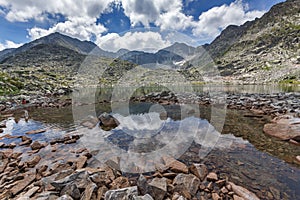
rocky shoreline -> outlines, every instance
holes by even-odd
[[[45,129],[28,132],[21,136],[3,135],[0,139],[18,139],[19,142],[8,143],[0,142],[0,154],[1,158],[0,169],[0,199],[17,199],[21,200],[28,199],[133,199],[139,200],[164,199],[178,200],[191,199],[232,199],[236,200],[243,199],[256,199],[263,198],[240,186],[233,183],[226,177],[218,176],[218,170],[209,171],[205,164],[195,163],[188,166],[184,163],[171,157],[162,158],[163,165],[158,166],[155,172],[142,175],[135,174],[129,176],[120,171],[118,159],[114,158],[104,164],[100,164],[86,148],[80,148],[76,145],[81,136],[78,132],[71,132],[61,138],[57,138],[48,142],[35,141],[29,136],[44,133]],[[299,127],[298,120],[300,109],[300,93],[280,93],[278,94],[227,94],[227,108],[231,109],[252,110],[254,118],[261,115],[269,115],[276,118],[272,122],[274,126]],[[159,103],[165,105],[184,103],[195,103],[208,106],[213,103],[207,94],[198,95],[192,94],[184,94],[176,95],[170,92],[162,92],[160,93],[152,93],[143,97],[132,98],[130,101]],[[27,107],[63,107],[72,104],[71,100],[67,98],[51,97],[43,98],[31,97],[26,99],[27,103],[22,105],[22,96],[13,100],[18,105],[13,107],[11,102],[4,102],[5,109],[1,109],[2,114],[13,113],[18,110],[23,110]],[[282,139],[299,146],[299,128],[297,133],[290,138]],[[5,130],[6,126],[4,121],[0,125],[0,131]],[[278,196],[276,193],[271,196]],[[281,120],[286,120],[284,124]],[[286,131],[290,131],[289,127]]]
[[[199,94],[183,93],[179,94],[175,94],[169,91],[164,91],[156,93],[151,93],[143,96],[131,97],[130,101],[137,102],[146,102],[159,103],[163,105],[166,105],[182,103],[190,103],[202,105],[217,105],[217,102],[226,105],[228,109],[251,110],[254,114],[263,115],[269,115],[273,117],[285,114],[289,114],[295,117],[300,117],[300,92],[280,93],[265,94],[253,93],[220,93],[219,96],[215,94],[213,96],[206,92]],[[53,95],[49,96],[34,95],[32,96],[19,95],[0,101],[0,113],[7,113],[12,112],[17,109],[21,109],[25,107],[64,107],[72,104],[72,99],[66,96]],[[95,103],[108,103],[110,100],[97,102]],[[26,104],[21,104],[24,99]],[[121,98],[120,101],[124,101]]]
[[[169,91],[164,91],[156,93],[150,93],[143,96],[131,97],[130,102],[141,102],[158,103],[162,105],[185,104],[197,104],[201,106],[214,106],[223,108],[226,104],[227,109],[246,110],[252,111],[253,115],[249,115],[246,117],[259,117],[265,115],[270,116],[274,119],[271,124],[266,124],[265,133],[283,140],[290,141],[296,145],[300,145],[300,132],[298,127],[298,123],[294,123],[295,119],[297,121],[300,116],[300,93],[298,92],[283,93],[263,94],[256,93],[252,94],[246,93],[225,93],[215,94],[213,96],[206,92],[200,94],[188,93],[175,94]],[[8,100],[0,102],[0,115],[12,114],[19,110],[23,110],[30,107],[41,107],[60,108],[72,105],[72,99],[66,96],[28,96],[20,95],[11,98]],[[272,134],[270,130],[276,130],[271,127],[278,126],[276,120],[279,118],[290,118],[290,120],[280,120],[282,134]],[[291,138],[286,138],[284,135],[293,129],[293,133]],[[108,103],[111,100],[104,100],[95,103],[103,104]],[[79,102],[78,105],[85,105],[85,102]],[[119,99],[120,102],[127,101],[124,99]],[[24,100],[26,103],[22,104]],[[0,132],[2,131],[0,127]]]
[[[232,199],[236,200],[247,199],[259,199],[255,194],[248,190],[231,182],[228,178],[219,176],[217,170],[209,171],[206,165],[199,163],[194,163],[188,166],[182,162],[171,157],[165,156],[161,158],[162,162],[157,164],[155,172],[144,174],[124,174],[120,169],[119,157],[112,158],[104,163],[100,163],[93,155],[93,152],[89,152],[86,148],[77,146],[77,143],[81,136],[76,132],[71,132],[61,138],[56,138],[48,142],[42,142],[31,138],[31,136],[43,133],[46,130],[42,129],[27,132],[20,136],[4,135],[0,139],[19,139],[20,142],[12,143],[8,145],[1,143],[0,188],[0,199],[16,199],[20,200],[31,199],[45,200],[48,199],[68,199],[72,200],[87,199],[103,199],[107,200],[122,199],[148,200],[155,199],[161,200],[164,199],[176,200],[193,199],[211,199],[215,200],[224,199]],[[5,128],[5,123],[2,123],[1,127]]]

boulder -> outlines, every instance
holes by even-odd
[[[147,193],[148,193],[156,200],[163,200],[165,196],[167,193],[167,179],[165,178],[155,178],[151,180],[151,181],[148,185],[147,189]]]
[[[34,150],[38,150],[45,147],[46,145],[47,147],[47,144],[43,144],[37,141],[33,142],[31,145],[31,149]]]
[[[188,171],[189,171],[187,166],[183,163],[171,157],[165,156],[162,158],[166,166],[172,171],[178,173],[188,173]]]
[[[138,179],[137,182],[137,186],[140,194],[144,195],[147,194],[148,188],[148,186],[147,179],[141,174]]]
[[[57,190],[61,190],[63,188],[68,184],[72,184],[72,183],[76,184],[76,185],[79,189],[84,188],[86,187],[91,180],[90,181],[89,175],[87,171],[82,169],[83,170],[78,170],[73,174],[65,177],[65,178],[55,181],[51,182],[51,186],[52,184]]]
[[[221,200],[221,197],[216,193],[212,193],[212,200]]]
[[[295,118],[291,116],[287,115],[283,115],[285,116],[278,117],[273,119],[272,122],[264,125],[264,129],[263,129],[266,134],[276,137],[282,140],[293,140],[297,142],[300,142],[300,118]]]
[[[105,200],[117,200],[115,199],[122,200],[131,200],[134,196],[138,196],[138,191],[137,186],[132,186],[134,187],[130,187],[114,190],[110,190],[105,193]]]
[[[26,162],[26,163],[29,168],[33,168],[34,167],[38,164],[41,159],[42,158],[38,155],[34,156],[33,158]]]
[[[98,118],[100,122],[100,126],[105,130],[110,130],[117,127],[120,124],[118,120],[111,115],[107,113],[102,113]]]
[[[195,163],[190,166],[190,171],[202,181],[204,180],[208,173],[208,171],[206,165],[202,164],[195,164]]]
[[[200,184],[200,179],[194,175],[192,174],[184,174],[180,173],[182,174],[178,174],[173,181],[173,185],[178,188],[180,188],[177,186],[183,186],[183,188],[187,190],[190,194],[194,196],[197,192]]]
[[[218,177],[216,173],[212,172],[210,172],[207,176],[207,180],[210,181],[217,181],[218,179]]]

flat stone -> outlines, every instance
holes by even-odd
[[[81,121],[81,125],[90,129],[93,129],[99,122],[98,118],[94,117],[89,117],[89,119],[87,119],[82,122]]]
[[[44,192],[40,194],[35,197],[35,200],[55,200],[60,197],[57,196],[59,195],[58,192],[54,192],[50,191],[52,192]]]
[[[113,181],[110,185],[111,189],[113,189],[126,188],[130,186],[130,184],[128,180],[128,178],[124,177],[120,176],[122,177],[119,177],[114,180]]]
[[[168,157],[166,156],[162,158],[166,166],[169,167],[170,170],[177,173],[188,173],[188,167],[183,163],[171,157]]]
[[[230,186],[231,184],[232,190],[232,191],[238,195],[240,197],[245,198],[243,199],[259,200],[259,199],[256,195],[245,188],[242,187],[234,184],[235,183],[229,182]]]
[[[85,188],[90,181],[91,181],[88,174],[86,170],[77,170],[75,173],[62,179],[55,181],[51,182],[51,186],[52,185],[58,190],[60,190],[68,184],[73,183],[75,183],[79,189],[81,188]]]
[[[212,172],[210,172],[207,176],[207,180],[210,181],[217,181],[218,179],[218,177],[216,173]]]
[[[41,133],[46,132],[46,129],[37,129],[39,130],[34,130],[26,132],[26,134],[30,135],[31,134],[37,134]]]
[[[35,186],[33,187],[26,192],[26,193],[19,195],[20,196],[23,198],[29,198],[33,196],[40,188],[39,186]],[[19,198],[18,200],[20,200]]]
[[[11,192],[14,196],[21,192],[29,185],[35,180],[35,174],[34,174],[29,173],[25,175],[23,180],[19,180],[11,190]]]
[[[137,186],[133,186],[133,187],[124,188],[115,190],[110,190],[105,193],[105,200],[129,200],[134,196],[138,196],[138,191]]]
[[[152,195],[147,194],[143,196],[135,196],[134,195],[133,200],[155,200],[150,196]]]

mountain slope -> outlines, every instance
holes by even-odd
[[[171,52],[180,56],[184,58],[187,58],[185,57],[190,56],[194,54],[196,49],[197,48],[195,48],[184,43],[180,43],[176,42],[174,44],[170,46],[163,49],[162,50],[169,52]]]
[[[295,82],[300,80],[300,33],[300,0],[289,0],[275,5],[264,15],[261,18],[249,23],[249,22],[239,27],[230,26],[223,31],[221,35],[217,38],[209,45],[205,47],[211,54],[217,64],[222,75],[232,79],[237,79],[242,81],[251,83],[272,82],[284,81],[291,82]]]
[[[140,51],[130,51],[124,54],[117,58],[127,61],[140,65],[151,64],[156,64],[154,63],[167,65],[171,66],[174,66],[174,62],[178,62],[184,60],[184,58],[177,54],[169,51],[163,50],[159,50],[159,51],[155,53],[151,53]]]
[[[0,53],[0,61],[1,63],[5,63],[5,59],[6,60],[26,51],[30,50],[36,46],[42,45],[53,46],[59,46],[76,52],[82,54],[87,54],[95,48],[98,46],[94,44],[94,43],[86,41],[81,41],[77,39],[72,38],[68,36],[63,35],[59,33],[53,33],[49,35],[41,38],[40,38],[29,43],[27,43],[18,48],[9,50],[5,50],[1,52]]]

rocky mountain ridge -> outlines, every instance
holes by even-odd
[[[22,85],[37,85],[28,89],[39,88],[40,82],[57,85],[47,89],[51,91],[55,88],[56,92],[63,85],[69,85],[72,78],[88,54],[102,61],[108,65],[109,75],[107,84],[117,81],[126,69],[134,69],[132,63],[140,65],[159,64],[169,66],[171,70],[179,70],[188,80],[201,82],[203,74],[213,66],[218,70],[223,80],[232,83],[236,82],[252,84],[277,82],[290,83],[300,83],[300,77],[300,11],[300,0],[289,0],[274,6],[264,15],[259,19],[237,26],[230,25],[210,44],[205,45],[195,48],[182,43],[175,43],[169,47],[160,50],[154,53],[149,53],[141,51],[130,51],[126,49],[121,49],[117,52],[104,51],[92,42],[82,41],[58,33],[54,33],[24,45],[16,49],[8,49],[0,52],[0,64],[3,72],[0,74],[1,94],[8,88],[10,93],[19,90]],[[35,80],[26,80],[34,73],[39,81],[34,83],[27,83]],[[168,72],[158,71],[158,73],[165,74]],[[129,61],[127,64],[121,60]],[[53,83],[58,81],[58,85]]]
[[[300,29],[300,0],[287,0],[286,2],[280,3],[274,6],[265,14],[260,18],[254,21],[246,23],[239,27],[229,27],[223,31],[221,35],[207,47],[212,56],[217,64],[222,75],[234,79],[250,83],[288,82],[295,83],[300,81],[300,45],[299,41]],[[219,52],[216,51],[219,48]]]

